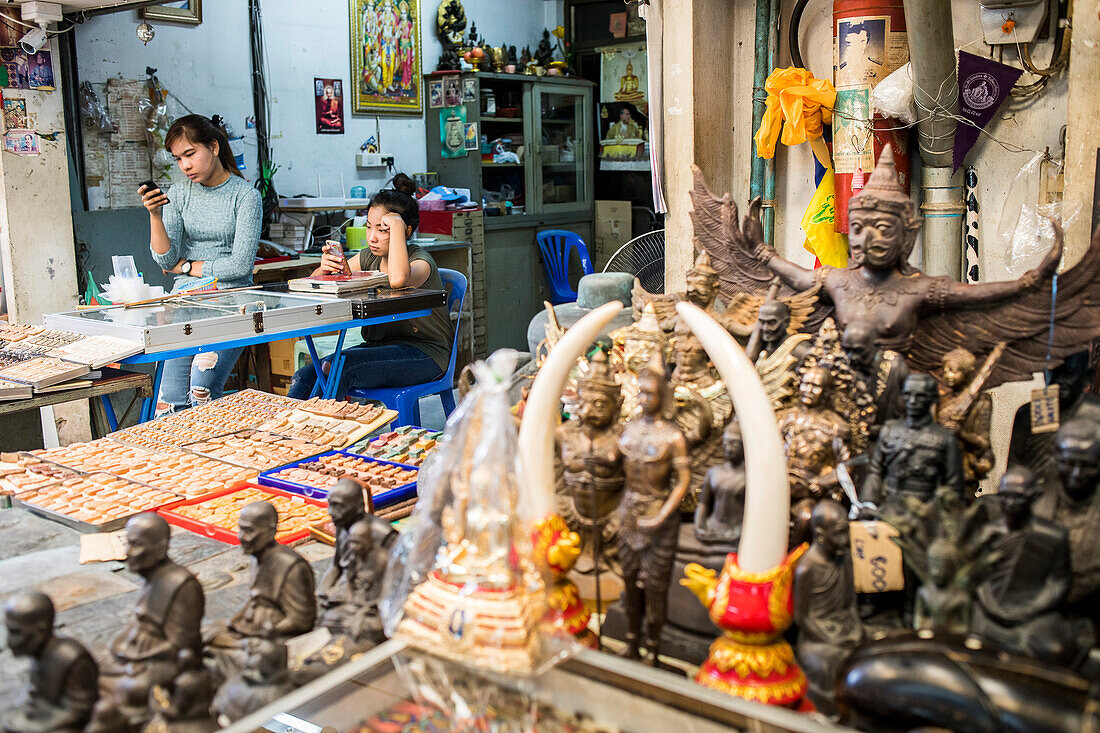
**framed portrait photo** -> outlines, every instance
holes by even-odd
[[[140,12],[141,17],[146,19],[196,25],[202,24],[202,0],[172,0],[161,4],[143,7]]]
[[[354,113],[419,115],[422,110],[420,44],[420,0],[349,0],[351,36],[351,79],[352,109]]]

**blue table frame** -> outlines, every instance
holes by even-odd
[[[328,400],[335,397],[344,365],[344,356],[342,348],[346,334],[349,329],[429,316],[431,309],[422,309],[396,314],[320,325],[288,331],[266,332],[252,337],[148,354],[141,354],[121,360],[121,364],[156,364],[153,382],[152,397],[144,399],[138,422],[146,422],[154,418],[162,379],[164,364],[166,360],[208,352],[247,346],[290,338],[305,337],[313,365],[317,375],[317,381],[314,387],[313,396],[320,395]],[[313,339],[313,335],[339,332],[339,334],[329,375],[325,375]]]

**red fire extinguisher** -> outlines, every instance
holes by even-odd
[[[905,18],[902,0],[833,0],[834,47],[834,82],[837,92],[833,123],[833,157],[836,191],[836,231],[848,233],[848,203],[853,193],[853,178],[857,184],[870,175],[883,147],[889,143],[893,148],[902,189],[909,190],[910,160],[907,131],[898,120],[871,114],[870,92],[877,84],[909,60]]]

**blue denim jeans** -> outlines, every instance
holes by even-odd
[[[433,381],[443,376],[443,371],[431,358],[415,347],[405,344],[393,344],[382,346],[357,345],[344,350],[344,367],[336,395],[336,399],[344,399],[349,389],[364,389],[407,386]],[[311,363],[296,372],[288,389],[288,397],[300,399],[310,398],[317,380],[315,367]],[[326,365],[331,363],[333,355],[329,355],[322,360]]]
[[[165,361],[156,414],[160,415],[185,409],[192,405],[198,405],[223,396],[226,381],[244,348],[238,348],[204,353]]]

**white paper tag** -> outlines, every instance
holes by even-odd
[[[1059,401],[1059,386],[1055,384],[1039,389],[1032,390],[1030,407],[1031,411],[1031,433],[1037,433],[1055,432],[1060,427]]]
[[[898,536],[898,531],[890,525],[880,521],[858,521],[850,523],[850,537],[855,589],[861,593],[877,593],[904,589],[903,562],[901,548],[890,538]]]

